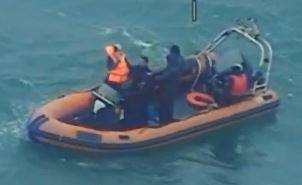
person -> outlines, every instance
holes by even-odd
[[[170,49],[170,51],[166,58],[167,60],[167,64],[166,68],[162,71],[155,75],[155,80],[160,83],[159,84],[159,91],[158,96],[159,106],[158,110],[159,114],[159,122],[162,123],[167,123],[173,121],[173,117],[174,109],[173,111],[174,103],[174,99],[175,99],[182,70],[183,69],[185,65],[184,61],[185,61],[183,56],[181,54],[179,46],[175,45],[173,45]]]
[[[151,87],[152,87],[150,82],[151,80],[151,71],[148,66],[149,59],[145,56],[141,56],[141,58],[138,64],[139,65],[132,66],[131,71],[131,76],[132,84],[128,96],[125,103],[126,106],[125,111],[125,122],[132,125],[136,124],[140,124],[145,123],[148,121],[148,107],[151,97]]]
[[[247,74],[245,70],[244,69],[242,64],[237,64],[232,67],[232,72],[228,77],[229,89],[229,95],[233,97],[240,97],[244,95],[248,90],[249,86],[249,82]]]
[[[127,82],[129,80],[130,70],[131,67],[128,61],[127,61],[125,53],[116,45],[108,45],[104,48],[107,59],[107,67],[108,71],[107,76],[105,80],[105,82],[109,85],[114,89],[120,92],[123,84]]]
[[[214,92],[214,96],[218,103],[222,105],[225,105],[230,104],[239,100],[246,94],[251,87],[252,85],[252,70],[246,62],[242,62],[234,65],[229,68],[231,69],[228,69],[220,73],[217,78],[220,86],[220,88],[216,88]]]
[[[151,76],[152,72],[149,67],[148,65],[149,61],[149,58],[146,56],[141,56],[139,63],[135,66],[132,67],[132,69],[131,76],[133,81],[132,82],[135,87],[135,89],[141,91],[145,91],[146,89],[147,81],[149,81]]]

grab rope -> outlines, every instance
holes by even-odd
[[[191,91],[194,91],[195,89],[195,87],[197,84],[202,72],[202,64],[199,58],[202,54],[204,56],[207,61],[209,61],[209,65],[213,66],[212,65],[212,61],[209,56],[203,53],[200,54],[195,56],[196,61],[198,66],[198,72],[196,77],[191,87]]]

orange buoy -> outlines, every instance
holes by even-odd
[[[211,104],[215,103],[215,101],[210,95],[198,92],[190,92],[192,93],[188,93],[186,97],[188,104],[195,109],[200,110],[202,110],[207,109],[209,104]]]

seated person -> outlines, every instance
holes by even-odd
[[[216,79],[215,84],[213,90],[214,97],[217,102],[222,105],[226,105],[237,101],[249,91],[252,86],[252,70],[246,62],[242,62],[241,64],[236,64],[231,67],[231,68],[224,71],[217,75],[215,79]]]

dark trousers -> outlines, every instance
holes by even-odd
[[[138,95],[133,95],[135,96],[131,96],[125,99],[126,100],[125,103],[124,107],[125,109],[125,122],[129,124],[143,124],[147,122],[148,118],[148,105],[149,101],[145,99],[142,96]]]
[[[166,123],[172,120],[173,119],[174,107],[174,95],[172,94],[166,93],[162,93],[164,94],[160,94],[159,101],[159,119],[160,123]]]

